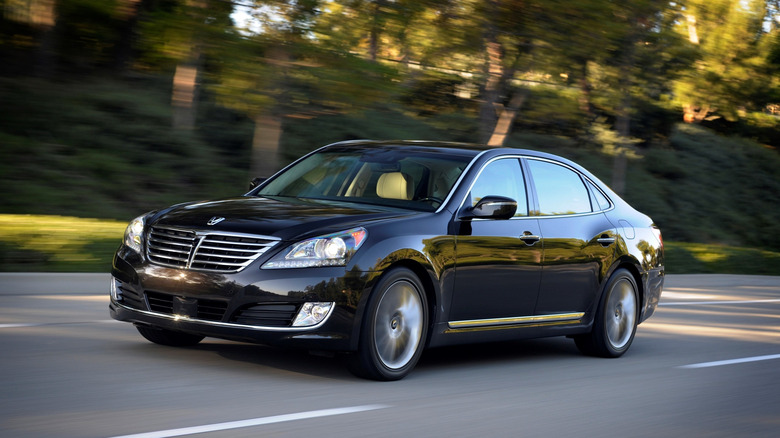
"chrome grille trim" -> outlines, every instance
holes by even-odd
[[[172,227],[158,226],[152,226],[147,233],[146,255],[151,262],[160,265],[179,268],[212,272],[222,272],[227,273],[238,272],[247,266],[276,244],[281,239],[275,237],[240,233],[203,231]]]

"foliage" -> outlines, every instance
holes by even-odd
[[[666,242],[665,247],[665,257],[666,273],[671,274],[698,273],[714,273],[752,275],[780,275],[780,252],[749,248],[710,244],[680,243]]]
[[[352,138],[418,138],[476,142],[493,132],[500,117],[512,114],[503,142],[508,146],[531,147],[569,156],[594,171],[603,181],[618,181],[619,167],[607,153],[628,150],[625,198],[653,217],[670,240],[780,249],[778,154],[780,139],[780,16],[777,0],[638,0],[630,3],[607,0],[251,0],[236,2],[217,0],[14,0],[0,3],[0,181],[7,188],[0,193],[0,211],[129,219],[144,211],[185,200],[242,193],[252,161],[285,163],[325,143]],[[232,21],[239,6],[256,17],[251,29]],[[177,105],[182,86],[189,87],[185,106]],[[188,79],[176,76],[184,67],[193,73]],[[254,129],[270,120],[269,130]],[[684,117],[695,125],[677,125]]]
[[[110,268],[113,254],[121,241],[126,222],[59,216],[25,215],[0,215],[0,271],[47,272],[107,272]],[[668,274],[695,273],[720,273],[780,275],[780,252],[707,244],[676,243],[666,241],[665,246],[665,260]]]
[[[243,182],[248,180],[245,168],[236,170],[227,167],[215,150],[207,146],[192,132],[173,131],[169,128],[170,112],[164,90],[155,89],[153,81],[140,80],[125,83],[104,79],[63,84],[34,80],[0,80],[0,112],[8,116],[0,118],[0,177],[6,189],[0,192],[2,212],[58,214],[130,218],[154,208],[194,198],[235,194],[245,188]]]
[[[722,137],[704,128],[693,125],[679,125],[670,140],[670,148],[656,148],[646,151],[644,157],[638,164],[644,171],[630,172],[626,200],[647,212],[658,222],[667,238],[673,241],[704,242],[751,246],[772,249],[780,249],[780,224],[777,220],[780,215],[780,180],[777,176],[777,170],[780,166],[780,157],[776,151],[743,139]]]
[[[777,29],[767,31],[766,20],[774,21],[773,17],[766,17],[767,2],[758,0],[689,0],[682,3],[685,7],[680,13],[680,32],[686,34],[697,55],[693,68],[687,70],[675,84],[676,100],[682,105],[696,110],[701,118],[714,114],[730,121],[738,120],[743,112],[760,111],[780,98],[777,76],[779,65],[772,61],[772,53],[777,47]]]
[[[0,266],[3,271],[36,271],[105,272],[110,269],[113,253],[121,242],[126,223],[112,220],[87,219],[74,217],[29,215],[0,215]]]

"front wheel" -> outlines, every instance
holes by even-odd
[[[428,308],[421,282],[411,270],[404,268],[397,268],[384,275],[374,288],[367,304],[362,324],[358,351],[351,356],[350,369],[357,376],[378,380],[390,381],[402,379],[414,368],[422,353],[427,333],[428,319]]]
[[[577,347],[584,354],[603,357],[618,357],[623,355],[631,345],[636,331],[638,318],[638,290],[636,282],[630,272],[624,269],[620,269],[611,276],[606,287],[596,314],[591,333],[575,336],[574,339]]]
[[[161,328],[142,326],[136,326],[137,329],[142,336],[151,342],[162,345],[180,347],[194,346],[204,339],[204,336],[190,334],[162,329]]]

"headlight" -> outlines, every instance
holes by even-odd
[[[344,266],[355,252],[363,243],[367,235],[367,231],[363,228],[355,228],[345,231],[326,235],[296,243],[273,258],[261,267],[265,269],[297,268],[331,266]]]
[[[140,254],[142,251],[143,233],[145,226],[145,219],[146,215],[142,215],[130,222],[125,231],[124,236],[124,244]]]

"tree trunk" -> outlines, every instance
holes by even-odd
[[[579,86],[581,93],[580,92],[579,102],[580,110],[585,113],[589,120],[593,120],[593,109],[591,103],[591,95],[592,87],[588,78],[588,60],[583,60],[580,65],[581,72],[580,70]]]
[[[282,130],[282,122],[280,117],[274,115],[269,112],[265,112],[255,118],[255,127],[252,148],[251,160],[250,179],[258,177],[269,177],[279,170],[279,146]]]
[[[485,84],[483,89],[479,115],[480,125],[480,142],[487,143],[491,137],[497,122],[496,106],[499,102],[500,94],[500,86],[502,75],[502,59],[500,43],[496,42],[494,31],[489,31],[485,44],[486,48],[486,75]]]
[[[372,7],[372,12],[371,23],[369,31],[369,57],[372,61],[376,61],[378,57],[380,35],[383,28],[384,22],[382,16],[386,1],[384,0],[374,0]]]
[[[262,109],[260,113],[254,117],[255,127],[250,160],[250,179],[258,177],[269,177],[280,169],[280,141],[282,134],[282,117],[278,114],[285,114],[285,109],[289,109],[290,105],[287,93],[287,70],[290,66],[291,56],[287,49],[282,45],[273,45],[266,51],[267,62],[274,67],[271,74],[273,78],[268,88],[276,90],[276,103],[266,108]]]
[[[197,95],[198,93],[197,80],[199,69],[196,60],[177,65],[173,81],[172,106],[173,104],[173,127],[177,129],[194,129],[196,120],[197,110]]]
[[[528,89],[524,88],[514,94],[507,107],[502,110],[493,132],[487,144],[490,146],[499,147],[503,146],[520,109],[521,109],[529,93]]]
[[[57,0],[42,0],[32,4],[30,8],[29,23],[35,27],[41,29],[41,34],[39,47],[36,54],[35,65],[35,75],[41,77],[48,78],[53,76],[57,66],[57,55],[56,51],[62,24],[59,21],[57,15]]]
[[[199,90],[197,81],[202,64],[201,49],[201,39],[197,25],[190,37],[189,53],[187,59],[177,65],[173,80],[172,102],[173,110],[173,127],[177,129],[194,129],[197,115],[198,92]],[[207,7],[207,2],[203,0],[186,0],[187,13],[194,24],[202,20],[201,14]]]
[[[628,41],[629,47],[626,51],[620,67],[620,88],[622,95],[617,112],[617,116],[615,126],[620,144],[618,146],[614,160],[613,168],[612,183],[611,187],[617,194],[621,196],[625,193],[627,165],[627,153],[633,147],[630,141],[631,101],[631,96],[630,91],[632,83],[632,74],[631,70],[634,62],[635,45],[638,37],[635,33]]]
[[[137,39],[136,32],[143,1],[141,0],[121,0],[117,2],[117,14],[121,21],[118,26],[118,38],[115,46],[114,55],[114,68],[117,72],[124,73],[132,63],[134,46]]]
[[[696,17],[692,14],[687,14],[686,17],[687,24],[689,37],[689,41],[693,44],[699,44],[699,39],[697,29],[697,22]]]

